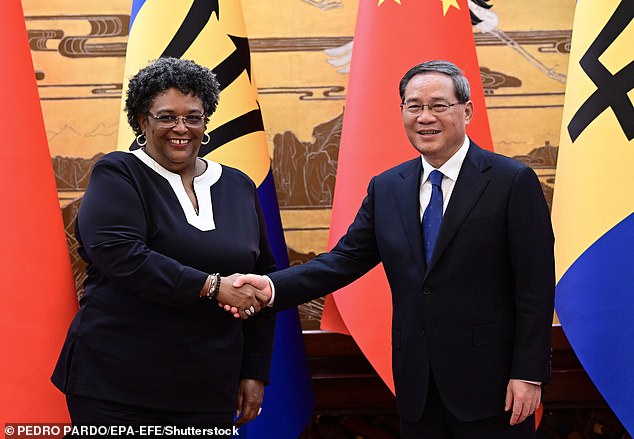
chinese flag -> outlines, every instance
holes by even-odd
[[[330,247],[334,246],[352,221],[364,197],[371,177],[418,154],[409,142],[405,134],[400,114],[398,84],[405,72],[415,65],[429,60],[442,59],[452,61],[466,73],[471,85],[471,98],[475,107],[475,115],[468,128],[468,135],[481,147],[492,149],[492,145],[467,0],[366,0],[359,2],[359,7],[345,110],[329,240]],[[354,283],[327,298],[321,325],[323,329],[351,334],[360,348],[387,385],[394,391],[391,369],[391,321],[392,311],[390,290],[381,265]]]
[[[0,351],[3,357],[0,363],[0,412],[2,416],[0,423],[37,423],[68,422],[68,416],[63,396],[51,383],[50,377],[71,319],[77,308],[77,303],[62,219],[40,106],[23,13],[20,0],[6,0],[0,18],[0,39],[5,42],[5,68],[0,69],[0,100],[4,103],[0,108],[0,119],[11,129],[5,129],[0,156],[0,184],[3,189],[3,213],[0,217],[2,244],[0,248],[0,264],[2,271],[0,278]]]

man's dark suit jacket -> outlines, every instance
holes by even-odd
[[[274,308],[283,309],[327,294],[349,283],[382,261],[391,288],[393,309],[392,336],[393,373],[399,414],[405,421],[416,422],[424,410],[431,368],[440,395],[448,409],[461,420],[468,421],[499,415],[504,411],[506,388],[510,378],[546,382],[550,380],[550,331],[553,313],[554,283],[553,236],[549,212],[537,177],[532,169],[512,159],[483,150],[471,142],[446,210],[430,266],[425,265],[421,235],[419,194],[422,166],[420,157],[397,166],[373,178],[355,220],[333,250],[323,254],[305,264],[270,274],[276,290]]]

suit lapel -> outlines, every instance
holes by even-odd
[[[420,203],[419,199],[420,189],[420,178],[422,170],[422,163],[420,157],[410,161],[399,173],[401,180],[392,188],[394,199],[397,200],[398,210],[402,225],[405,231],[408,241],[413,260],[421,273],[425,273],[425,265],[423,254],[422,239],[420,225]]]
[[[463,163],[454,187],[449,203],[445,212],[432,258],[427,273],[432,269],[437,261],[443,253],[467,215],[474,206],[482,193],[489,182],[489,178],[484,176],[482,173],[491,166],[485,152],[478,147],[475,143],[471,142],[467,155]]]

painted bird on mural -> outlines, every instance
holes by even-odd
[[[492,5],[488,3],[490,0],[468,0],[468,3],[471,17],[472,25],[481,32],[493,35],[509,47],[515,51],[536,68],[550,78],[558,81],[564,83],[566,79],[566,75],[557,71],[556,66],[552,67],[548,67],[536,57],[529,52],[510,36],[497,27],[499,23],[499,16],[491,9]]]

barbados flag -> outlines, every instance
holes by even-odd
[[[164,56],[191,59],[215,71],[222,90],[217,111],[211,116],[209,126],[210,143],[201,147],[200,155],[243,171],[256,183],[266,221],[270,244],[279,270],[288,266],[288,260],[261,113],[251,66],[249,47],[240,0],[134,0],[132,6],[129,39],[127,49],[123,91],[127,89],[127,80],[152,60]],[[277,314],[277,319],[270,385],[266,387],[262,415],[242,429],[240,437],[265,438],[273,434],[279,438],[298,438],[310,419],[314,403],[309,373],[297,310],[291,309]],[[127,149],[136,142],[122,110],[119,127],[119,149]]]
[[[584,367],[603,396],[630,434],[634,434],[634,141],[634,49],[634,0],[578,0],[576,7],[553,205],[553,220],[556,236],[556,265],[558,281],[556,299],[556,309],[566,335]]]

